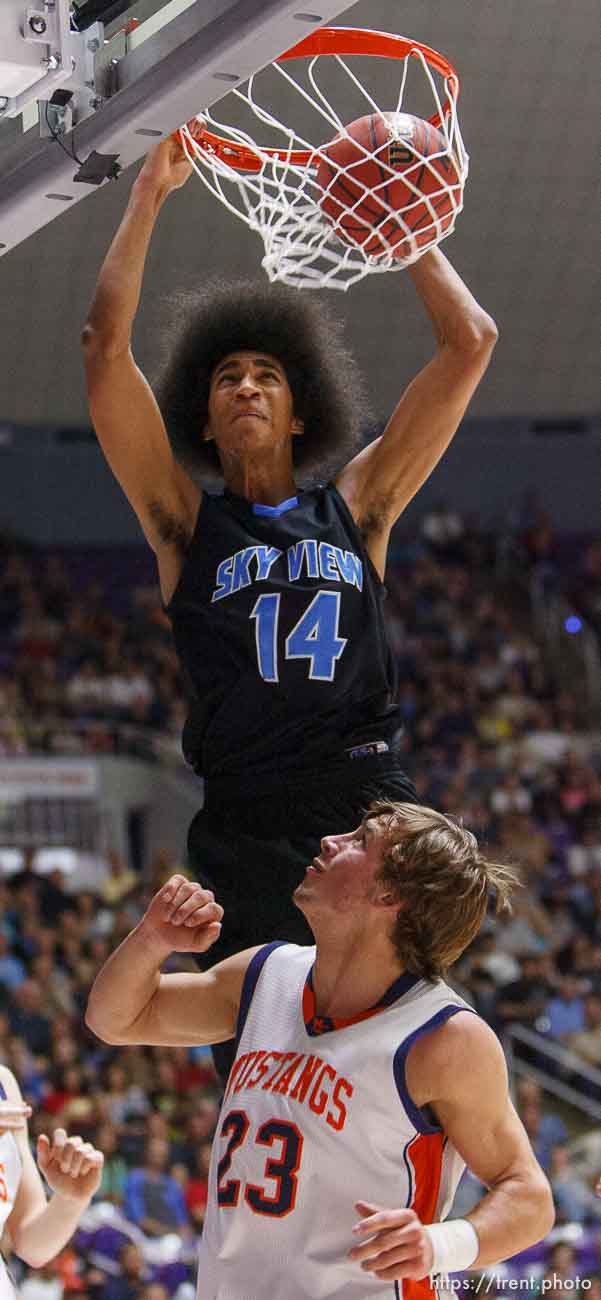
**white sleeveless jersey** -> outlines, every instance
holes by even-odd
[[[22,1174],[22,1159],[15,1138],[11,1133],[0,1134],[0,1239],[3,1233],[6,1222],[14,1206]],[[4,1261],[0,1254],[0,1300],[13,1300],[16,1294]],[[0,1083],[0,1099],[6,1099],[6,1092]]]
[[[252,959],[243,986],[238,1027],[237,1053],[227,1085],[213,1147],[207,1212],[200,1250],[197,1300],[402,1300],[431,1300],[435,1293],[427,1280],[383,1283],[347,1257],[357,1240],[350,1231],[360,1217],[354,1204],[361,1200],[387,1207],[412,1207],[426,1224],[446,1216],[465,1165],[430,1114],[414,1105],[405,1085],[405,1063],[410,1046],[421,1034],[440,1025],[460,1010],[472,1010],[442,981],[430,983],[406,974],[399,978],[376,1007],[348,1022],[316,1017],[311,977],[316,949],[276,943],[262,948]]]

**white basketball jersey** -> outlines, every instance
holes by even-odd
[[[0,1135],[0,1239],[3,1233],[6,1222],[12,1211],[16,1199],[22,1172],[22,1159],[15,1138],[10,1132]],[[4,1262],[0,1254],[0,1300],[14,1300],[15,1291]],[[0,1098],[6,1099],[6,1092],[0,1083]]]
[[[429,1300],[435,1295],[428,1281],[385,1283],[364,1272],[347,1254],[357,1241],[350,1230],[360,1217],[354,1205],[360,1200],[386,1207],[412,1207],[426,1224],[448,1214],[464,1164],[430,1113],[415,1106],[405,1086],[405,1062],[411,1045],[421,1034],[444,1023],[453,1013],[471,1009],[442,981],[430,983],[408,974],[399,978],[376,1007],[350,1021],[332,1020],[316,1016],[311,977],[316,949],[276,943],[262,948],[252,959],[244,982],[239,1016],[237,1054],[228,1081],[213,1147],[207,1212],[200,1249],[198,1300],[402,1300]]]

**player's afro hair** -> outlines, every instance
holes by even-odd
[[[210,384],[213,368],[229,353],[245,350],[262,351],[277,358],[285,369],[293,396],[295,417],[304,420],[304,436],[293,440],[293,459],[300,478],[305,482],[328,476],[348,460],[360,444],[360,435],[369,419],[362,378],[355,362],[343,341],[341,325],[313,298],[294,289],[252,281],[213,281],[200,290],[184,291],[171,300],[173,316],[163,338],[166,359],[157,386],[158,400],[176,456],[203,480],[220,480],[221,468],[215,444],[201,439],[207,421]]]

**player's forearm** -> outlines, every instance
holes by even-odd
[[[509,1176],[500,1183],[496,1184],[466,1217],[477,1233],[479,1242],[479,1252],[473,1267],[495,1264],[512,1256],[537,1242],[547,1235],[554,1223],[554,1210],[551,1190],[542,1170],[534,1170],[522,1175]]]
[[[138,179],[134,184],[124,216],[102,266],[82,336],[84,348],[99,347],[109,355],[117,355],[129,346],[132,327],[138,307],[147,252],[155,223],[166,193],[147,181]]]
[[[477,302],[465,284],[440,249],[436,248],[426,253],[419,261],[409,268],[409,272],[432,323],[439,347],[445,345],[469,351],[492,350],[497,337],[496,325],[492,318]]]
[[[151,937],[140,923],[127,937],[109,958],[98,974],[91,989],[86,1010],[86,1023],[100,1039],[113,1043],[128,1042],[128,1032],[151,1001],[159,986],[161,965],[171,951]]]
[[[44,1208],[22,1223],[14,1237],[14,1249],[18,1256],[28,1265],[33,1268],[40,1268],[49,1262],[63,1249],[74,1233],[83,1212],[89,1202],[70,1198],[54,1193]]]

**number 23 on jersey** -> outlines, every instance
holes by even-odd
[[[228,1139],[225,1151],[219,1162],[217,1176],[219,1206],[225,1209],[238,1207],[240,1196],[255,1213],[282,1218],[294,1209],[297,1192],[297,1176],[302,1157],[303,1137],[294,1123],[275,1118],[262,1123],[253,1137],[250,1131],[250,1122],[245,1110],[233,1110],[225,1117],[220,1130],[220,1136]],[[263,1186],[247,1183],[243,1188],[239,1179],[228,1177],[237,1152],[246,1141],[253,1141],[256,1145],[273,1150],[273,1155],[267,1155],[263,1175]]]

